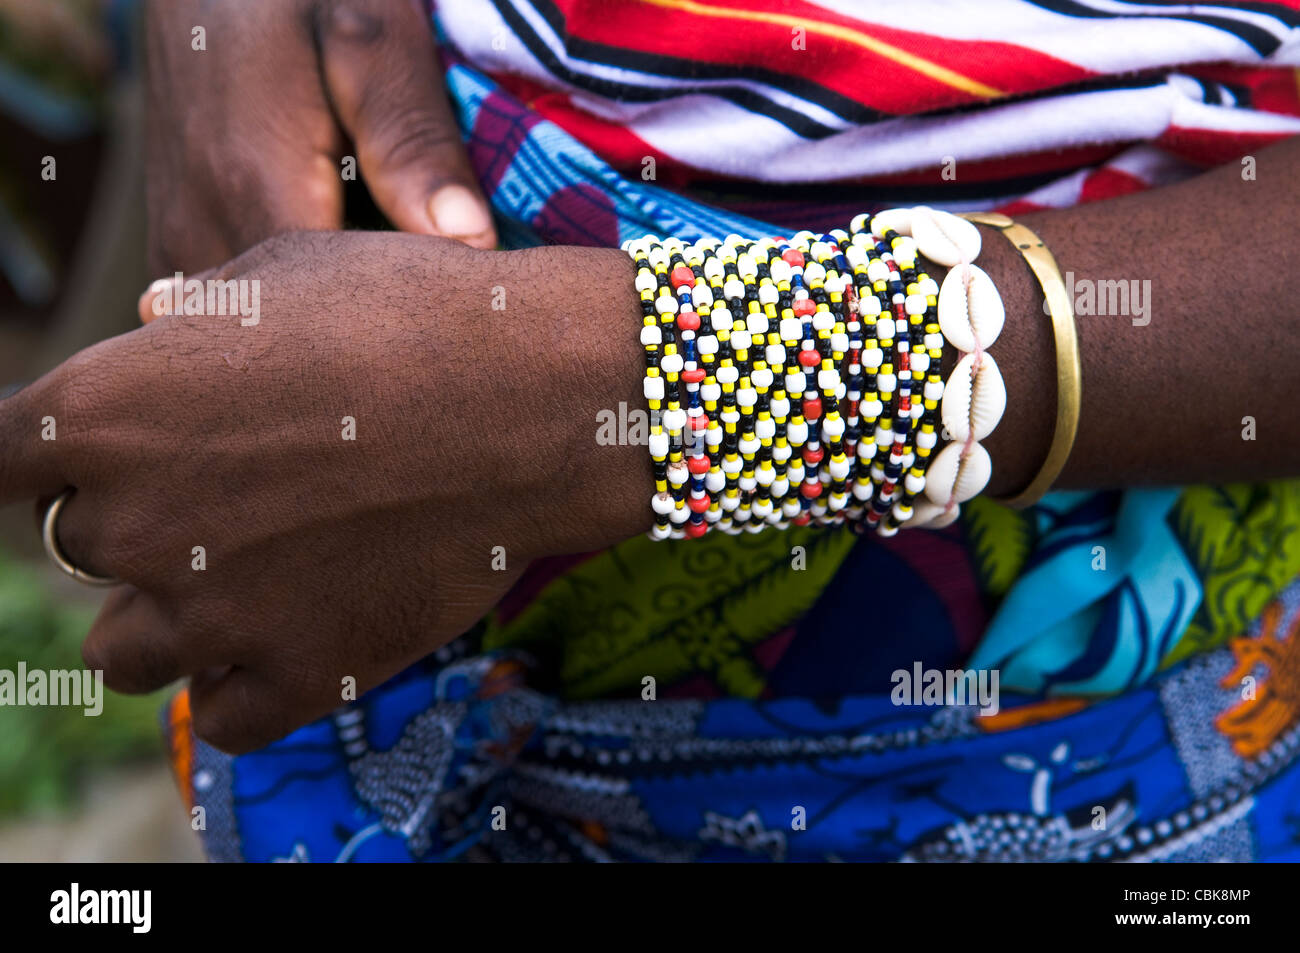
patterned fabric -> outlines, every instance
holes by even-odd
[[[664,544],[636,538],[605,552],[538,562],[477,630],[361,700],[255,754],[231,759],[191,739],[184,694],[169,709],[169,735],[185,794],[206,809],[205,843],[214,859],[363,860],[392,859],[1299,859],[1300,641],[1300,483],[1053,495],[1024,513],[978,499],[945,531],[903,533],[887,541],[811,529]],[[509,247],[551,242],[608,246],[640,234],[770,234],[796,222],[756,220],[620,172],[479,70],[456,61],[446,75],[474,161]],[[899,676],[966,667],[1000,676],[1001,709],[988,715],[926,695],[896,705]],[[983,207],[1013,207],[1019,197],[983,199]],[[836,207],[803,205],[810,220]]]

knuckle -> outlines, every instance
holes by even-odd
[[[399,121],[388,126],[373,147],[378,154],[377,158],[387,165],[404,166],[428,163],[431,156],[452,147],[459,147],[461,142],[458,130],[451,124],[428,114],[409,114]]]

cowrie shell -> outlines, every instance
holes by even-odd
[[[947,212],[919,205],[912,210],[911,233],[922,255],[939,264],[951,268],[963,261],[974,261],[981,248],[981,237],[977,228],[970,222]]]
[[[941,417],[943,425],[955,442],[965,442],[973,433],[975,441],[982,440],[992,433],[1005,411],[1007,400],[1005,385],[996,362],[990,353],[984,352],[976,371],[976,354],[967,354],[958,362],[945,386],[941,406]]]
[[[950,511],[944,505],[923,499],[914,502],[913,515],[904,525],[908,528],[922,528],[938,529],[949,525],[958,518],[960,511],[960,506],[954,506]]]
[[[1005,311],[1000,295],[989,276],[976,265],[968,264],[949,271],[941,285],[937,309],[940,328],[945,338],[955,347],[964,352],[974,352],[980,346],[987,349],[995,342],[1004,325]]]
[[[871,218],[870,226],[873,235],[883,239],[885,231],[892,230],[903,236],[912,236],[913,209],[907,208],[896,208],[879,212]]]
[[[991,458],[980,443],[971,444],[966,456],[962,456],[965,443],[950,443],[942,449],[932,462],[927,471],[926,495],[933,502],[946,504],[950,498],[959,504],[976,496],[987,484],[992,472]]]

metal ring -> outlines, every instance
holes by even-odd
[[[72,495],[74,491],[69,489],[62,492],[49,506],[44,515],[42,535],[46,552],[54,563],[64,572],[83,584],[101,587],[116,585],[120,581],[114,578],[99,576],[87,572],[74,565],[62,551],[57,541],[56,528],[57,519],[65,503]]]

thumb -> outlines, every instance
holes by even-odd
[[[446,97],[431,28],[416,3],[387,0],[337,0],[321,12],[318,33],[326,89],[342,125],[356,145],[359,164],[374,200],[395,225],[404,231],[445,236],[482,248],[495,248],[497,238],[488,207],[472,171]]]

